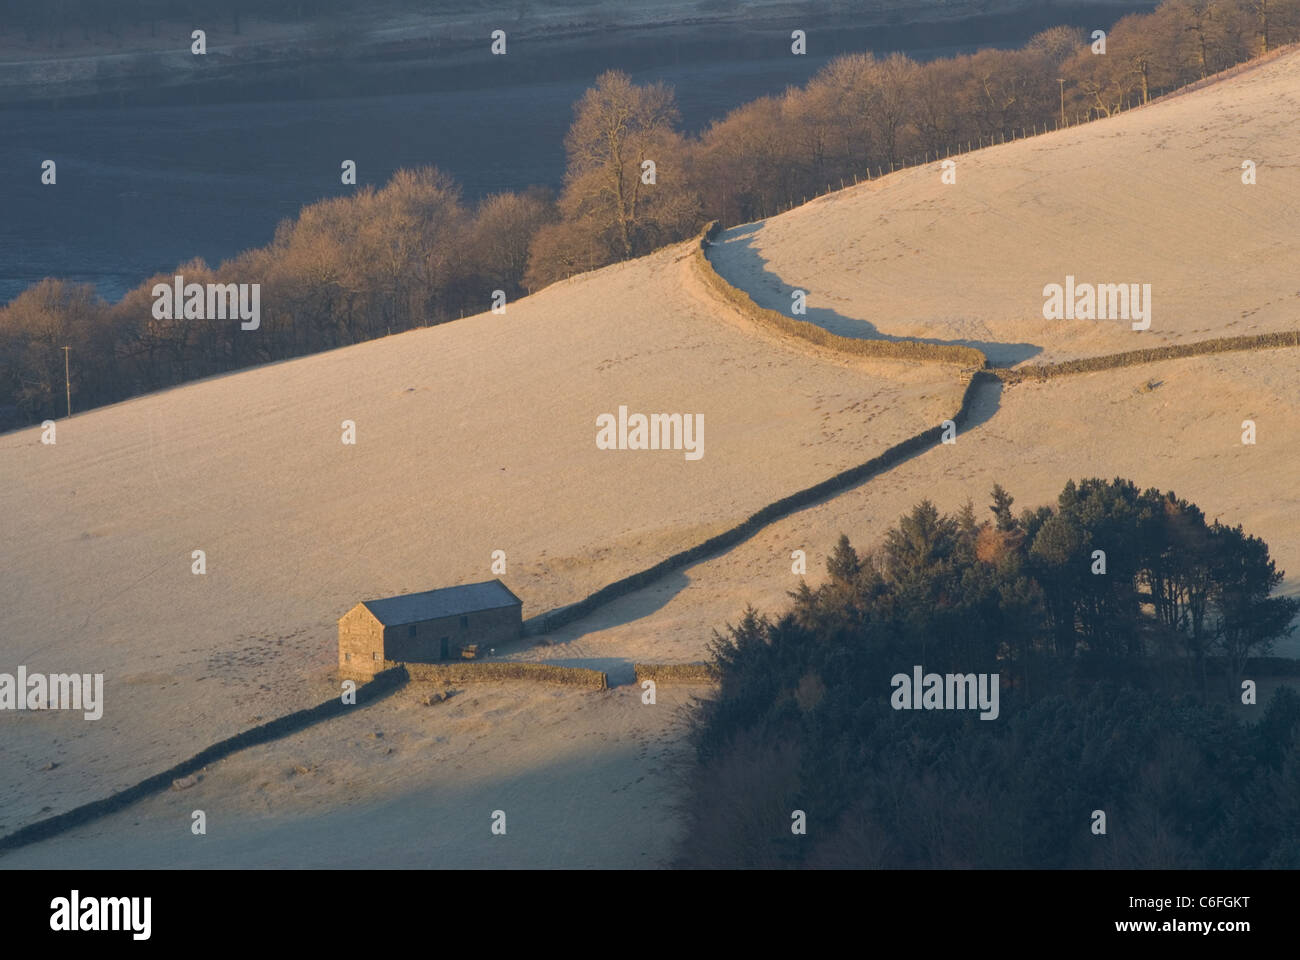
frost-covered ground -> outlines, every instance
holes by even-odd
[[[488,577],[491,550],[507,551],[506,581],[524,598],[526,616],[559,605],[730,525],[763,503],[828,476],[949,415],[961,392],[950,369],[849,362],[753,328],[699,284],[683,245],[563,283],[492,314],[140,397],[64,421],[51,448],[32,430],[0,437],[0,607],[7,611],[1,668],[106,673],[105,717],[96,723],[60,714],[0,713],[0,831],[108,794],[249,725],[333,695],[334,620],[357,599]],[[767,222],[757,252],[781,278],[890,333],[1040,345],[1038,360],[1295,326],[1298,56],[1292,55],[1218,84],[1116,119],[961,159],[958,186],[940,188],[937,171],[909,171]],[[331,863],[388,865],[663,865],[675,836],[673,764],[684,755],[679,710],[693,691],[664,689],[653,709],[626,683],[604,694],[488,685],[424,707],[417,690],[211,766],[196,787],[150,799],[112,818],[1,858],[5,865],[284,864]],[[700,660],[711,630],[736,619],[749,601],[772,612],[796,585],[790,552],[805,549],[814,583],[840,531],[867,547],[923,496],[950,511],[1001,482],[1024,508],[1052,500],[1068,478],[1122,476],[1190,498],[1208,514],[1266,538],[1295,595],[1300,578],[1297,350],[1207,356],[984,391],[970,430],[855,489],[770,526],[736,548],[623,599],[533,645],[498,655],[601,667],[620,680],[634,660]],[[1157,290],[1151,331],[1033,320],[1042,285],[1066,273],[1150,277]],[[704,412],[706,455],[596,450],[595,417],[622,404],[634,411]],[[740,229],[721,259],[722,271],[764,297]],[[512,847],[489,846],[491,810],[506,809]],[[211,819],[201,846],[191,844],[187,815],[201,806]],[[1240,186],[1238,155],[1258,160],[1260,185]],[[358,445],[340,444],[342,420],[356,421]],[[206,550],[208,574],[191,574],[192,550]],[[1257,422],[1258,443],[1241,444],[1242,420]]]
[[[779,343],[722,314],[692,272],[685,243],[638,261],[584,275],[486,315],[183,386],[60,421],[55,445],[42,445],[38,428],[0,436],[0,607],[6,611],[2,670],[105,673],[106,707],[97,723],[52,714],[0,714],[0,763],[21,773],[0,785],[0,831],[119,789],[243,728],[330,697],[338,618],[359,600],[491,578],[493,551],[505,551],[505,582],[523,599],[525,617],[554,609],[732,526],[771,500],[823,480],[950,416],[961,400],[953,368],[849,362]],[[703,414],[703,457],[688,461],[685,450],[600,450],[596,418],[623,405],[632,413]],[[710,627],[699,622],[686,646],[701,653]],[[342,444],[344,420],[356,423],[356,445]],[[206,574],[192,574],[194,550],[205,551]],[[683,644],[657,656],[648,644],[649,660],[677,659]]]
[[[1300,319],[1300,123],[1300,54],[1267,61],[1225,81],[1104,120],[955,157],[955,184],[943,184],[939,164],[917,167],[822,198],[767,221],[735,227],[724,234],[711,253],[719,271],[766,306],[789,310],[791,288],[808,291],[808,319],[848,336],[917,337],[976,344],[999,363],[1043,362],[1235,335],[1296,330]],[[1044,286],[1065,283],[1068,274],[1081,283],[1151,285],[1151,328],[1135,332],[1128,321],[1043,319]],[[1242,184],[1244,161],[1256,164],[1256,186]]]

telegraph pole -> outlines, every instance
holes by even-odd
[[[1065,78],[1058,78],[1058,82],[1060,86],[1061,119],[1061,126],[1065,127],[1064,91]]]
[[[69,356],[70,346],[61,347],[65,354],[65,383],[67,403],[67,417],[70,418],[71,414],[70,387],[69,364]]]

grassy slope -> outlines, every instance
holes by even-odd
[[[144,397],[70,421],[55,448],[39,447],[34,430],[6,437],[0,464],[0,507],[14,531],[0,546],[0,600],[8,615],[7,657],[35,669],[107,670],[109,710],[98,725],[65,716],[4,715],[0,762],[19,773],[3,785],[4,828],[107,791],[263,716],[328,695],[332,618],[356,597],[485,576],[487,551],[501,545],[511,556],[510,580],[534,612],[653,559],[752,505],[866,456],[954,404],[957,387],[913,366],[853,370],[817,352],[780,345],[708,296],[684,269],[685,246],[552,288],[498,317],[487,316]],[[671,835],[670,717],[645,719],[635,689],[598,694],[488,691],[452,705],[459,716],[403,700],[220,763],[197,789],[222,825],[202,855],[167,837],[169,823],[184,839],[191,794],[168,794],[66,838],[4,858],[0,865],[151,862],[321,863],[327,838],[339,863],[490,864],[498,853],[473,839],[500,796],[535,819],[515,864],[598,862],[619,865],[662,861]],[[1016,386],[984,398],[985,423],[860,488],[774,524],[737,549],[621,601],[517,657],[586,663],[701,657],[709,631],[752,602],[774,610],[794,585],[789,551],[806,548],[813,581],[840,530],[867,546],[923,495],[950,509],[1001,480],[1024,507],[1052,499],[1068,477],[1122,475],[1176,492],[1268,539],[1281,567],[1300,573],[1294,350],[1198,358]],[[1160,135],[1194,153],[1187,130],[1226,124],[1235,102],[1241,143],[1281,143],[1298,86],[1294,59],[1251,73],[1168,105],[1072,132],[1096,193],[1131,193],[1130,140]],[[622,401],[636,408],[705,411],[705,460],[595,454],[593,415]],[[1102,257],[1115,236],[1092,216],[1066,179],[1015,214],[1041,268],[1062,214],[1075,223],[1067,245]],[[989,242],[968,248],[936,231],[934,238],[968,261],[966,294],[950,289],[947,313],[997,311],[1001,213],[972,211]],[[867,243],[871,218],[817,221],[826,202],[787,218],[805,232],[765,251],[775,262],[821,261]],[[1283,323],[1287,306],[1277,261],[1250,268],[1204,256],[1196,283],[1261,302],[1258,323]],[[929,183],[910,174],[858,192],[883,204],[874,216],[907,221]],[[1202,211],[1222,202],[1218,180],[1189,174],[1182,200]],[[840,310],[854,309],[864,272],[851,261],[821,270],[846,284]],[[1290,250],[1288,237],[1231,232],[1226,220],[1219,230],[1249,250]],[[1102,349],[1123,330],[1064,336],[1080,350]],[[357,419],[361,445],[342,448],[336,428],[343,417]],[[896,263],[921,305],[941,295]],[[208,549],[209,576],[189,575],[189,549]],[[666,741],[651,760],[631,742],[649,731]],[[1190,255],[1205,246],[1173,231],[1160,242]],[[345,804],[355,791],[385,815],[372,818]],[[1259,444],[1239,444],[1243,418],[1258,421]],[[400,836],[431,834],[404,853],[391,842]],[[1262,180],[1295,176],[1261,159]],[[626,824],[640,815],[660,825],[630,834]],[[1270,193],[1276,219],[1293,208]],[[1250,100],[1264,83],[1272,109]],[[1051,138],[1005,152],[1050,148]],[[1206,310],[1185,336],[1213,322]],[[297,765],[329,772],[289,775]]]
[[[767,502],[832,475],[949,416],[960,400],[952,369],[837,361],[751,333],[735,317],[728,323],[697,287],[682,246],[564,283],[492,314],[193,384],[86,413],[59,425],[58,444],[44,447],[35,428],[0,440],[0,509],[8,526],[0,548],[0,607],[6,611],[6,670],[105,672],[107,711],[98,723],[50,713],[1,715],[0,761],[23,773],[0,787],[0,829],[13,829],[50,805],[56,812],[130,783],[246,726],[329,697],[338,617],[360,599],[489,578],[492,550],[507,552],[506,582],[523,598],[526,617],[562,605],[732,525]],[[595,417],[624,403],[633,411],[704,414],[704,458],[691,462],[680,452],[598,451]],[[356,421],[357,445],[339,442],[343,420]],[[190,573],[194,549],[206,550],[207,575]]]
[[[808,290],[809,319],[849,337],[887,334],[982,345],[996,363],[1060,360],[1216,337],[1295,329],[1300,312],[1300,283],[1294,269],[1300,258],[1300,103],[1300,54],[1292,53],[1218,84],[1106,120],[957,157],[956,184],[942,184],[938,164],[912,169],[822,198],[771,220],[726,231],[712,253],[719,272],[769,308],[789,310],[791,289]],[[1081,283],[1151,283],[1153,308],[1151,329],[1135,333],[1127,322],[1042,319],[1044,285],[1063,282],[1069,273]],[[1248,159],[1258,164],[1258,185],[1241,184],[1241,162]]]

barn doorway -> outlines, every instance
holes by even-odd
[[[440,659],[445,660],[449,658],[449,637],[442,637],[440,640]]]

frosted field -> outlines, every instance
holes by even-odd
[[[95,723],[51,713],[1,714],[0,763],[23,774],[0,785],[0,831],[127,786],[239,730],[335,695],[336,619],[359,600],[490,578],[492,551],[506,551],[506,583],[523,599],[525,618],[556,608],[731,526],[771,500],[818,482],[951,415],[962,395],[954,368],[845,361],[757,334],[716,304],[695,279],[684,245],[575,279],[491,314],[183,386],[60,421],[55,446],[41,445],[37,428],[0,437],[0,512],[7,520],[0,552],[0,607],[6,610],[5,660],[11,671],[105,673],[105,716]],[[598,450],[596,418],[622,405],[634,412],[704,414],[703,458],[688,462],[685,451]],[[195,549],[206,551],[206,575],[190,572]],[[356,445],[341,443],[345,419],[356,423]]]
[[[684,245],[571,280],[493,314],[172,389],[61,421],[55,447],[31,430],[0,437],[0,603],[6,611],[3,669],[105,673],[105,717],[0,713],[0,832],[111,793],[253,724],[334,696],[335,620],[357,600],[487,578],[492,550],[507,551],[507,581],[533,617],[731,526],[761,505],[830,476],[951,415],[962,393],[953,368],[849,361],[755,328],[701,286]],[[661,866],[671,854],[683,709],[699,689],[661,689],[660,705],[646,708],[626,679],[633,660],[701,660],[710,635],[752,603],[774,613],[797,584],[789,554],[803,548],[814,584],[839,532],[866,549],[923,496],[950,511],[971,497],[982,515],[992,483],[1003,483],[1020,509],[1052,501],[1068,478],[1122,476],[1193,499],[1206,513],[1266,538],[1294,596],[1300,576],[1297,350],[1194,358],[982,391],[969,431],[848,492],[772,525],[730,552],[668,577],[545,639],[498,655],[606,669],[620,686],[602,694],[485,684],[428,707],[418,684],[377,705],[212,765],[191,791],[164,794],[62,837],[1,857],[0,866],[236,865]],[[809,318],[851,334],[867,319],[888,334],[977,342],[1002,362],[1054,359],[1294,327],[1300,314],[1298,55],[1289,55],[1218,84],[1118,118],[959,159],[958,186],[942,187],[936,170],[911,170],[730,233],[714,252],[722,272],[774,308],[790,301],[771,276],[811,291]],[[1154,284],[1154,325],[1138,335],[1122,324],[1041,320],[1042,286],[1065,277]],[[704,413],[704,454],[597,450],[595,417],[623,405],[635,412]],[[489,844],[488,815],[499,806],[511,815],[511,848]],[[210,836],[192,844],[187,813],[206,804]],[[1240,185],[1240,158],[1259,160],[1259,186]],[[1240,444],[1242,419],[1257,421],[1257,445]],[[355,420],[358,444],[340,444],[341,421]],[[207,574],[190,573],[193,549],[206,550]],[[1276,651],[1300,656],[1296,639]]]
[[[956,157],[956,184],[941,184],[939,164],[917,167],[819,199],[768,221],[735,227],[723,234],[712,254],[719,273],[772,309],[789,310],[791,289],[808,291],[808,319],[844,335],[930,338],[979,346],[998,364],[1055,361],[1218,337],[1296,329],[1300,313],[1300,54],[1291,53],[1213,85],[1096,122]],[[1134,332],[1129,321],[1043,320],[1044,285],[1065,283],[1067,275],[1091,284],[1151,284],[1151,329]],[[1243,160],[1257,163],[1257,185],[1242,185]]]

